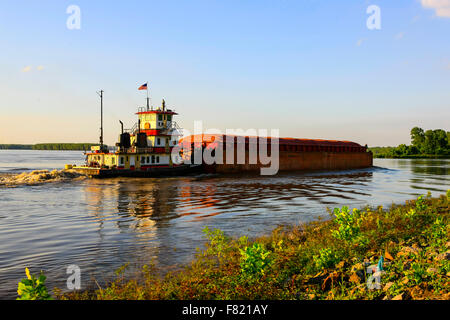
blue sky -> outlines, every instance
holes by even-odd
[[[120,129],[119,118],[128,128],[134,124],[136,107],[145,104],[145,93],[136,89],[148,80],[153,104],[158,106],[162,98],[179,113],[178,124],[192,131],[194,120],[202,120],[204,128],[280,129],[280,135],[286,137],[343,139],[373,146],[409,143],[409,131],[414,125],[428,129],[441,128],[450,130],[450,0],[327,1],[323,0],[287,1],[231,1],[84,1],[1,1],[0,6],[0,131],[0,143],[73,142],[98,141],[99,103],[96,90],[105,89],[105,134],[107,143],[114,144]],[[81,30],[69,30],[66,26],[68,5],[78,5],[81,11]],[[370,30],[365,26],[369,15],[365,12],[369,5],[377,5],[381,10],[381,30]]]

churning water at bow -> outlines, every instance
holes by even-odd
[[[16,297],[17,282],[24,277],[24,267],[29,267],[34,274],[43,269],[48,277],[48,287],[66,288],[66,268],[73,263],[81,268],[82,288],[90,286],[94,278],[100,282],[109,279],[114,270],[128,262],[137,266],[154,261],[157,266],[165,268],[188,261],[192,258],[196,248],[203,245],[202,229],[206,226],[223,229],[227,234],[257,236],[268,232],[280,224],[294,224],[311,220],[320,216],[327,217],[326,209],[344,205],[359,207],[369,204],[386,205],[403,202],[430,191],[435,195],[443,194],[449,187],[450,160],[396,160],[380,159],[374,161],[376,168],[348,171],[304,173],[287,173],[272,177],[200,175],[193,177],[154,179],[134,179],[124,178],[63,182],[13,188],[0,188],[0,299],[11,299]],[[36,169],[61,169],[65,163],[82,163],[83,155],[79,152],[19,151],[0,151],[0,174]]]

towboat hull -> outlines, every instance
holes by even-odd
[[[202,172],[203,170],[202,165],[179,165],[181,166],[154,168],[149,168],[146,170],[115,169],[98,168],[83,166],[78,166],[72,167],[72,171],[73,170],[79,173],[84,174],[90,177],[95,178],[102,178],[125,177],[134,177],[151,178],[160,177],[183,176]]]

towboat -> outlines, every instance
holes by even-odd
[[[173,119],[177,114],[174,110],[167,108],[163,99],[161,107],[155,108],[149,106],[147,97],[147,107],[139,107],[137,112],[138,122],[130,129],[125,129],[121,120],[121,130],[119,140],[113,150],[103,144],[103,122],[101,126],[100,145],[92,146],[90,151],[85,151],[86,163],[80,166],[66,165],[66,169],[70,169],[89,176],[99,178],[122,177],[158,177],[186,175],[201,172],[202,164],[184,164],[179,153],[172,157],[172,150],[178,143],[182,134],[182,130]],[[100,96],[103,98],[103,91]]]

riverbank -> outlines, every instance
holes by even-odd
[[[0,150],[41,150],[62,151],[79,151],[90,150],[91,146],[98,145],[93,143],[41,143],[37,144],[0,144]]]
[[[374,159],[450,159],[450,152],[430,153],[421,153],[417,148],[413,148],[403,145],[397,147],[372,147],[368,149],[371,151]]]
[[[450,253],[449,231],[450,191],[438,198],[421,197],[413,201],[408,201],[403,205],[394,205],[388,209],[367,207],[361,210],[344,208],[332,211],[333,220],[325,221],[316,221],[305,225],[277,228],[270,235],[251,240],[245,237],[230,239],[222,231],[205,229],[205,235],[208,240],[205,250],[199,251],[192,263],[175,272],[171,272],[162,277],[158,276],[158,272],[153,265],[144,266],[141,276],[133,280],[125,280],[124,274],[126,267],[117,270],[117,280],[97,290],[65,294],[56,289],[56,296],[60,299],[298,299],[383,299],[388,300],[425,299],[449,299]],[[371,278],[371,271],[380,272]]]
[[[425,155],[402,155],[394,156],[392,155],[374,154],[374,159],[450,159],[450,155],[429,155],[423,154]]]

